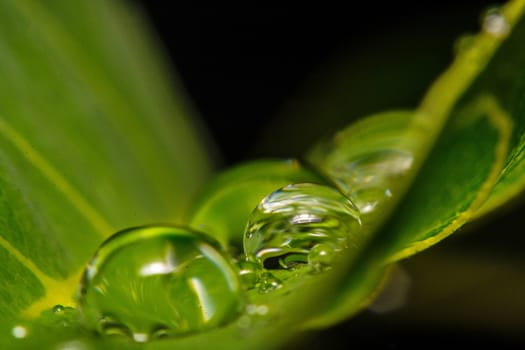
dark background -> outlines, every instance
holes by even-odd
[[[192,6],[179,2],[151,1],[140,1],[152,22],[193,103],[208,129],[219,152],[222,166],[227,167],[244,160],[264,156],[296,156],[313,144],[317,138],[340,128],[356,117],[391,108],[414,108],[431,81],[448,66],[453,56],[453,43],[461,34],[478,31],[481,11],[495,2],[481,1],[422,1],[415,4],[401,1],[370,1],[356,5],[349,2],[339,5],[317,3],[313,5],[224,7]],[[308,338],[295,347],[309,349],[343,349],[358,344],[392,349],[416,345],[485,345],[503,347],[516,345],[516,341],[497,328],[461,327],[452,309],[450,322],[434,322],[427,317],[390,315],[378,315],[366,312],[347,322]],[[524,246],[522,237],[511,235],[495,241],[493,232],[510,231],[519,223],[523,207],[514,207],[476,226],[476,238],[452,237],[441,244],[439,249],[455,249],[461,251],[496,251],[502,255],[508,254],[509,246],[520,249]],[[308,114],[318,102],[308,96],[325,95],[321,102],[334,107],[330,112],[317,118]],[[346,81],[347,85],[334,87],[326,75]],[[330,98],[348,90],[348,108],[343,99]],[[442,272],[435,279],[448,278],[447,272]],[[467,273],[455,278],[468,280],[471,276]],[[432,306],[425,312],[432,317]],[[309,124],[313,118],[321,122]]]
[[[392,59],[403,54],[412,55],[412,64],[417,64],[418,56],[424,56],[425,66],[419,70],[407,70],[404,79],[413,74],[424,75],[426,79],[416,78],[420,92],[384,107],[414,107],[430,81],[448,65],[452,56],[453,43],[460,34],[478,31],[481,10],[493,3],[486,1],[423,1],[416,3],[396,1],[343,2],[339,5],[318,2],[311,5],[222,7],[190,6],[185,2],[169,2],[151,0],[142,2],[163,42],[171,59],[194,103],[212,134],[227,164],[253,157],[254,153],[266,155],[266,151],[257,147],[263,128],[276,118],[283,106],[312,75],[322,74],[324,66],[334,57],[345,55],[350,58],[376,54],[384,45],[391,50],[383,52],[382,60],[374,60],[375,64],[396,69]],[[364,98],[362,94],[348,95],[348,100]],[[346,76],[345,79],[352,80],[354,76]],[[376,111],[371,107],[369,113]]]

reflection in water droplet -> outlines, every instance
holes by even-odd
[[[12,328],[11,332],[14,338],[21,339],[27,337],[28,333],[28,331],[26,327],[21,325],[17,325]]]
[[[244,247],[247,260],[256,262],[261,267],[267,270],[281,269],[288,270],[309,265],[311,250],[321,243],[326,252],[330,251],[323,263],[329,264],[331,259],[336,255],[332,252],[337,252],[348,246],[348,240],[359,233],[360,225],[359,212],[353,203],[345,196],[334,188],[310,183],[301,183],[287,186],[272,193],[263,199],[251,214],[246,229],[244,239]],[[269,291],[263,277],[258,283],[265,286],[262,290]],[[314,250],[313,256],[317,255]]]
[[[132,337],[136,342],[140,342],[143,343],[148,341],[148,334],[144,333],[134,333]]]
[[[316,270],[314,271],[320,271],[330,267],[330,264],[333,259],[335,252],[333,248],[330,245],[321,243],[314,246],[310,251],[308,255],[308,261],[311,266]]]
[[[124,324],[115,320],[111,317],[106,315],[101,318],[99,322],[99,328],[102,334],[108,336],[112,336],[116,337],[117,336],[128,337],[132,336],[130,329]]]
[[[223,325],[239,315],[243,300],[238,278],[225,255],[207,237],[184,228],[167,226],[151,226],[129,229],[116,234],[101,246],[86,269],[80,290],[79,301],[82,322],[89,328],[94,329],[105,335],[124,336],[139,343],[172,335],[181,335],[206,330]]]
[[[156,326],[152,331],[151,339],[161,339],[170,337],[173,333],[168,327],[162,325],[158,325],[160,326]]]
[[[493,7],[485,12],[482,18],[482,27],[485,32],[492,35],[496,37],[502,37],[508,34],[510,27],[508,22],[498,7]]]
[[[53,313],[58,314],[64,312],[64,306],[59,304],[58,304],[54,306],[52,310]]]
[[[53,328],[63,327],[64,328],[78,328],[78,314],[76,309],[72,307],[58,304],[51,308],[42,312],[39,319],[40,323]]]
[[[248,289],[254,288],[257,282],[258,278],[259,271],[259,267],[256,263],[249,261],[245,260],[241,260],[238,264],[239,271],[239,275],[244,286]]]

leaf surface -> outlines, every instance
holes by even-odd
[[[329,311],[317,320],[312,321],[311,326],[325,326],[338,321],[360,310],[370,299],[360,304],[354,299],[354,290],[358,290],[366,284],[368,272],[386,269],[389,265],[430,247],[459,229],[463,225],[509,199],[524,188],[519,170],[523,145],[523,126],[525,118],[523,107],[523,86],[521,77],[525,72],[525,49],[522,44],[525,33],[525,22],[521,16],[525,3],[520,1],[509,3],[498,12],[498,20],[504,18],[506,29],[498,33],[491,32],[486,21],[495,19],[485,18],[484,30],[472,40],[471,45],[458,55],[452,65],[432,86],[413,116],[408,128],[426,128],[430,126],[433,131],[427,133],[427,139],[416,147],[415,159],[416,165],[404,180],[409,186],[392,213],[386,212],[377,231],[357,262],[350,270],[349,277],[341,287],[342,292]],[[368,288],[371,294],[378,286],[371,283]]]
[[[156,222],[177,222],[181,220],[191,198],[210,171],[210,162],[202,145],[197,140],[197,122],[188,118],[189,111],[182,95],[177,95],[178,87],[169,82],[158,46],[152,41],[145,22],[132,6],[119,1],[44,1],[3,1],[0,5],[0,77],[0,200],[0,251],[3,268],[0,272],[0,308],[4,319],[22,314],[33,317],[56,304],[71,305],[83,267],[101,241],[118,230],[130,226]]]
[[[67,303],[78,280],[77,274],[101,240],[118,229],[144,223],[181,220],[185,204],[208,171],[207,162],[179,108],[165,96],[168,90],[157,70],[143,74],[135,69],[139,61],[148,63],[151,58],[141,57],[146,41],[124,39],[136,29],[122,26],[132,16],[120,2],[99,2],[93,7],[83,2],[85,20],[70,19],[76,8],[64,1],[39,4],[30,1],[0,3],[0,13],[9,15],[0,24],[7,37],[0,45],[0,71],[7,78],[0,86],[0,97],[7,102],[0,107],[0,205],[3,213],[0,223],[0,260],[10,268],[2,270],[1,308],[14,316],[23,310],[29,317],[56,303]],[[525,64],[525,21],[521,18],[525,1],[515,0],[502,9],[508,32],[494,31],[488,25],[456,59],[452,66],[436,81],[416,110],[384,113],[348,127],[328,149],[314,148],[308,159],[326,175],[334,177],[333,165],[361,160],[369,154],[385,155],[356,166],[377,178],[383,197],[363,219],[367,241],[358,255],[342,254],[327,273],[290,277],[280,290],[265,294],[252,289],[245,293],[252,306],[233,323],[209,332],[142,345],[118,340],[105,340],[78,329],[47,332],[46,327],[34,323],[35,337],[21,340],[26,348],[37,348],[43,342],[55,346],[77,341],[89,348],[209,349],[214,348],[242,349],[277,348],[307,329],[329,326],[360,311],[370,303],[392,264],[438,242],[478,215],[486,202],[489,210],[521,190],[524,116],[522,84]],[[250,206],[275,186],[302,178],[304,174],[268,164],[262,170],[257,163],[216,181],[191,217],[193,226],[211,227],[223,245],[236,238]],[[399,165],[396,154],[382,151],[394,149],[410,154],[410,165],[400,173],[392,172],[392,165]],[[371,179],[335,181],[350,196],[360,197],[353,189]],[[138,56],[123,56],[118,42]],[[222,188],[233,189],[231,198]],[[343,158],[332,156],[342,149]],[[236,195],[248,200],[235,201]]]

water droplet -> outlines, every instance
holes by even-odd
[[[493,7],[485,11],[482,20],[482,27],[485,32],[498,38],[507,35],[510,29],[510,26],[507,20],[501,12],[499,7]]]
[[[137,342],[143,343],[148,341],[148,334],[146,333],[134,333],[132,337],[134,341],[135,340]]]
[[[248,260],[256,262],[267,271],[276,269],[289,270],[309,265],[309,254],[314,247],[319,244],[330,247],[333,252],[337,252],[347,247],[349,238],[358,234],[360,227],[359,212],[351,200],[335,189],[330,187],[308,183],[301,183],[287,186],[275,191],[263,199],[251,214],[245,231],[244,244],[245,253]],[[330,253],[330,259],[337,255]],[[266,284],[261,280],[260,285]]]
[[[78,314],[76,309],[72,307],[58,304],[51,308],[42,312],[39,321],[41,324],[55,328],[59,327],[72,328],[78,328]]]
[[[64,306],[59,304],[57,305],[56,305],[52,308],[52,312],[56,314],[61,313],[64,311]]]
[[[139,342],[202,331],[224,325],[237,317],[242,307],[242,296],[238,277],[228,259],[217,247],[215,243],[205,236],[185,228],[166,226],[150,226],[129,229],[118,233],[102,244],[85,271],[79,295],[79,308],[83,324],[106,335],[127,337]]]
[[[331,262],[335,253],[333,248],[329,245],[321,243],[314,246],[310,251],[308,255],[308,260],[309,264],[313,267],[315,271],[321,271],[330,267]]]
[[[268,272],[264,272],[259,275],[256,284],[256,286],[261,293],[268,293],[277,289],[281,287],[282,286],[282,282],[276,277],[272,274]]]

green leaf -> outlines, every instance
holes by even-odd
[[[0,272],[0,308],[3,321],[17,316],[36,317],[43,310],[57,304],[74,305],[73,299],[82,270],[101,241],[118,230],[131,226],[157,222],[181,222],[189,202],[210,171],[209,160],[197,138],[196,123],[188,118],[188,107],[178,89],[170,83],[157,46],[152,40],[147,25],[132,5],[119,1],[23,1],[0,2],[0,77],[0,213],[0,260],[4,267]]]
[[[0,259],[7,268],[2,271],[2,308],[9,319],[23,312],[28,318],[57,303],[70,304],[80,270],[102,239],[120,228],[158,221],[181,222],[187,201],[208,171],[205,159],[179,109],[166,98],[164,84],[155,69],[142,75],[139,62],[149,63],[150,58],[122,55],[121,46],[139,55],[146,41],[128,41],[138,36],[133,26],[120,26],[133,15],[120,3],[98,1],[94,8],[87,1],[82,9],[66,2],[7,2],[0,4],[0,26],[7,39],[0,44],[0,70],[7,80],[0,87],[0,97],[7,102],[0,107],[0,203],[3,214],[0,223]],[[485,28],[431,88],[417,110],[382,113],[349,127],[327,148],[316,148],[308,158],[328,176],[333,176],[340,189],[359,200],[368,241],[358,255],[341,254],[327,273],[291,276],[279,290],[264,294],[255,289],[245,291],[252,306],[233,323],[209,332],[141,345],[114,339],[104,340],[78,328],[56,329],[45,324],[46,314],[28,326],[35,336],[20,340],[7,336],[8,347],[41,348],[43,343],[52,347],[76,343],[88,348],[149,348],[153,349],[225,347],[231,349],[275,348],[301,335],[305,329],[328,326],[358,312],[372,301],[392,264],[441,240],[475,217],[478,210],[492,197],[506,199],[512,188],[519,188],[521,159],[523,127],[522,94],[518,77],[523,74],[525,21],[521,17],[525,2],[516,0],[502,9],[511,33]],[[265,195],[284,184],[319,178],[291,163],[269,162],[247,164],[221,176],[204,193],[190,215],[192,225],[211,233],[225,245],[238,244],[244,222],[253,206]],[[362,209],[373,196],[361,193],[370,177],[360,180],[340,178],[333,165],[361,160],[370,154],[380,154],[370,162],[358,163],[358,168],[375,177],[383,195],[369,213]],[[391,165],[399,165],[396,153],[382,151],[394,149],[410,154],[410,162],[399,172],[393,172]],[[34,115],[45,116],[45,123],[37,123]],[[496,191],[498,182],[505,190]]]
[[[387,211],[380,228],[349,273],[349,277],[341,287],[341,293],[326,313],[310,323],[310,327],[320,327],[332,324],[360,310],[368,301],[356,302],[355,293],[368,284],[370,293],[376,288],[377,284],[367,282],[369,272],[385,269],[391,264],[429,247],[453,233],[466,223],[480,215],[479,209],[487,202],[491,210],[523,188],[522,174],[518,173],[521,152],[523,148],[524,116],[521,79],[517,78],[524,74],[525,60],[524,34],[525,30],[525,20],[521,17],[525,3],[521,1],[515,1],[500,9],[507,26],[500,32],[491,32],[490,23],[485,22],[484,31],[472,39],[470,46],[460,53],[453,64],[433,85],[407,125],[408,129],[415,128],[426,131],[428,139],[420,143],[414,156],[415,166],[403,181],[410,184],[392,215]],[[516,173],[508,171],[516,165]]]

